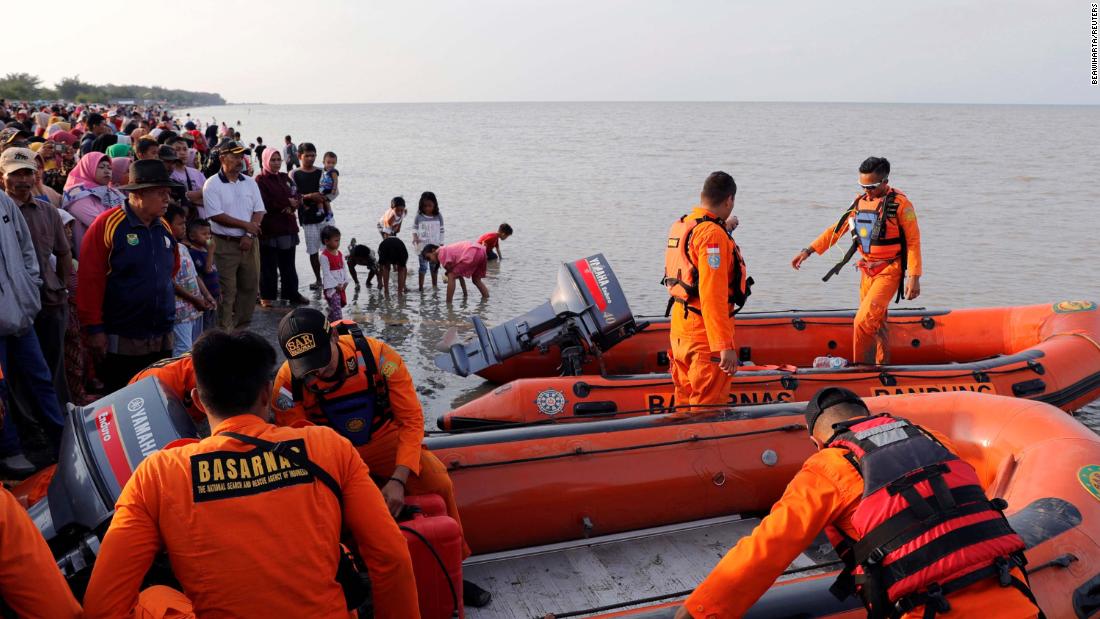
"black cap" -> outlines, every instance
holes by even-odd
[[[225,140],[217,145],[217,150],[219,154],[233,154],[242,155],[247,151],[246,147],[239,142],[232,140]]]
[[[168,145],[161,145],[158,149],[158,158],[162,161],[178,161],[179,159],[173,147]]]
[[[866,409],[866,405],[858,395],[850,390],[839,387],[825,387],[816,392],[806,404],[805,415],[808,432],[813,434],[815,424],[823,411],[830,407],[844,403],[858,404]]]
[[[300,306],[284,316],[278,327],[278,337],[280,346],[287,359],[293,376],[300,379],[310,372],[325,368],[331,360],[330,329],[329,322],[323,313],[316,309]]]

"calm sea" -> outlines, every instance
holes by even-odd
[[[438,195],[448,242],[473,239],[507,221],[517,233],[503,244],[505,259],[488,274],[491,298],[483,303],[472,286],[470,299],[446,306],[443,290],[416,291],[415,258],[410,258],[410,296],[383,300],[377,290],[360,292],[349,314],[399,351],[410,367],[430,418],[485,390],[478,378],[461,379],[436,369],[432,361],[438,339],[453,325],[468,333],[468,315],[479,314],[492,326],[545,301],[561,262],[603,251],[619,277],[636,315],[662,313],[667,297],[659,284],[667,226],[696,202],[703,179],[712,170],[728,170],[739,182],[735,213],[742,222],[736,234],[756,283],[749,309],[842,308],[857,304],[857,283],[853,268],[825,284],[819,278],[843,252],[811,258],[799,273],[789,267],[791,257],[838,217],[857,192],[857,166],[868,155],[888,156],[893,166],[891,182],[914,201],[921,225],[924,268],[921,298],[904,306],[959,307],[1027,304],[1079,298],[1100,299],[1094,252],[1100,220],[1100,176],[1097,172],[1100,113],[1097,107],[737,103],[474,103],[462,104],[278,105],[230,106],[184,110],[196,118],[239,123],[243,141],[281,146],[286,135],[338,153],[342,193],[333,207],[342,236],[377,246],[376,224],[392,196],[403,195],[413,208],[422,190]],[[298,261],[303,286],[310,282],[305,250]],[[399,235],[411,244],[411,224]]]

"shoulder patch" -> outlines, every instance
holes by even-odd
[[[380,372],[384,377],[389,378],[397,370],[398,366],[396,362],[391,360],[387,360],[382,364],[380,368]]]
[[[194,503],[198,503],[224,499],[238,498],[275,490],[289,486],[313,483],[313,475],[285,457],[259,449],[244,452],[222,451],[197,454],[190,456],[192,490]],[[305,454],[305,439],[283,441],[294,451]]]
[[[708,266],[712,269],[716,270],[720,268],[721,264],[721,248],[719,244],[711,243],[706,245],[706,257]]]
[[[916,216],[915,211],[911,205],[903,211],[902,217],[903,221],[908,222],[912,222],[916,220]]]

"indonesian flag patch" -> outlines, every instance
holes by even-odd
[[[708,244],[706,247],[707,259],[707,263],[709,267],[715,270],[719,269],[721,265],[721,250],[719,244]]]

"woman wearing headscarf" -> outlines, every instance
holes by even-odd
[[[128,158],[131,152],[131,148],[129,144],[117,143],[107,148],[106,155],[113,160],[123,158]]]
[[[263,154],[263,164],[261,173],[255,177],[266,211],[261,222],[260,247],[260,294],[262,307],[271,307],[279,296],[293,304],[305,304],[309,302],[298,292],[298,278],[295,265],[295,248],[299,241],[295,213],[300,201],[296,186],[286,173],[280,172],[282,157],[278,149],[266,149]],[[282,291],[280,296],[278,289],[280,281]]]
[[[104,153],[93,151],[82,156],[74,169],[69,174],[64,188],[63,207],[77,220],[74,224],[74,249],[81,246],[83,235],[99,214],[116,206],[122,205],[127,198],[119,191],[109,186],[112,178],[111,160]]]
[[[110,183],[112,187],[120,187],[129,183],[130,175],[130,167],[133,160],[129,157],[125,156],[111,157],[112,178]]]

